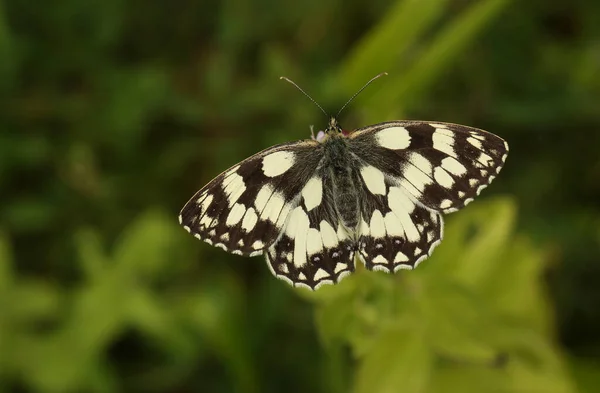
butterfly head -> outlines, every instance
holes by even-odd
[[[325,132],[330,136],[333,135],[338,135],[343,133],[342,129],[339,125],[337,120],[335,117],[331,117],[327,128]]]

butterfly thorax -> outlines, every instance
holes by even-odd
[[[352,230],[356,227],[359,220],[359,203],[357,190],[358,186],[355,168],[356,168],[356,160],[351,154],[347,146],[347,139],[342,133],[330,133],[328,138],[323,142],[324,154],[323,168],[325,168],[326,176],[330,177],[333,190],[332,194],[336,210],[345,227]]]

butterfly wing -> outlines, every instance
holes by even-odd
[[[335,209],[332,181],[328,168],[321,168],[307,183],[302,189],[300,199],[291,213],[281,236],[268,250],[265,255],[271,272],[277,277],[286,281],[294,286],[304,286],[314,290],[323,284],[327,283],[331,284],[336,283],[348,274],[354,271],[354,262],[355,242],[344,228]]]
[[[502,168],[508,153],[508,144],[498,136],[475,128],[448,123],[433,123],[418,121],[396,121],[383,123],[356,130],[349,137],[351,151],[363,161],[390,177],[408,194],[425,207],[445,213],[453,212],[463,207],[470,202],[492,181]]]
[[[359,256],[368,270],[380,270],[388,272],[395,272],[401,269],[411,269],[430,256],[436,246],[441,242],[443,235],[443,219],[440,212],[425,207],[401,187],[394,183],[392,178],[387,178],[380,172],[379,180],[381,181],[375,194],[373,185],[365,181],[361,182],[361,219],[358,230],[359,234],[358,243]]]
[[[196,193],[183,208],[179,217],[180,224],[189,232],[199,239],[232,253],[248,256],[259,255],[277,240],[284,227],[290,212],[295,209],[299,202],[298,195],[314,173],[322,157],[322,151],[319,142],[308,140],[274,146],[256,154],[223,172]]]

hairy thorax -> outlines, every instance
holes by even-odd
[[[345,227],[351,230],[357,226],[360,211],[357,191],[360,185],[356,183],[355,169],[356,164],[346,147],[346,141],[344,137],[333,137],[325,142],[325,160],[329,163],[330,175],[332,180],[334,203],[337,211],[342,220]]]

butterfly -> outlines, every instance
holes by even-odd
[[[246,256],[265,255],[268,267],[275,276],[294,286],[306,287],[314,290],[325,284],[334,284],[355,270],[355,255],[361,260],[367,269],[389,272],[414,268],[430,255],[443,238],[443,214],[455,212],[470,203],[499,173],[507,157],[509,145],[497,135],[478,129],[450,123],[419,121],[393,121],[375,124],[345,134],[335,117],[331,117],[327,128],[316,138],[276,145],[251,156],[223,172],[198,191],[183,208],[179,216],[180,225],[197,238],[231,253]]]

